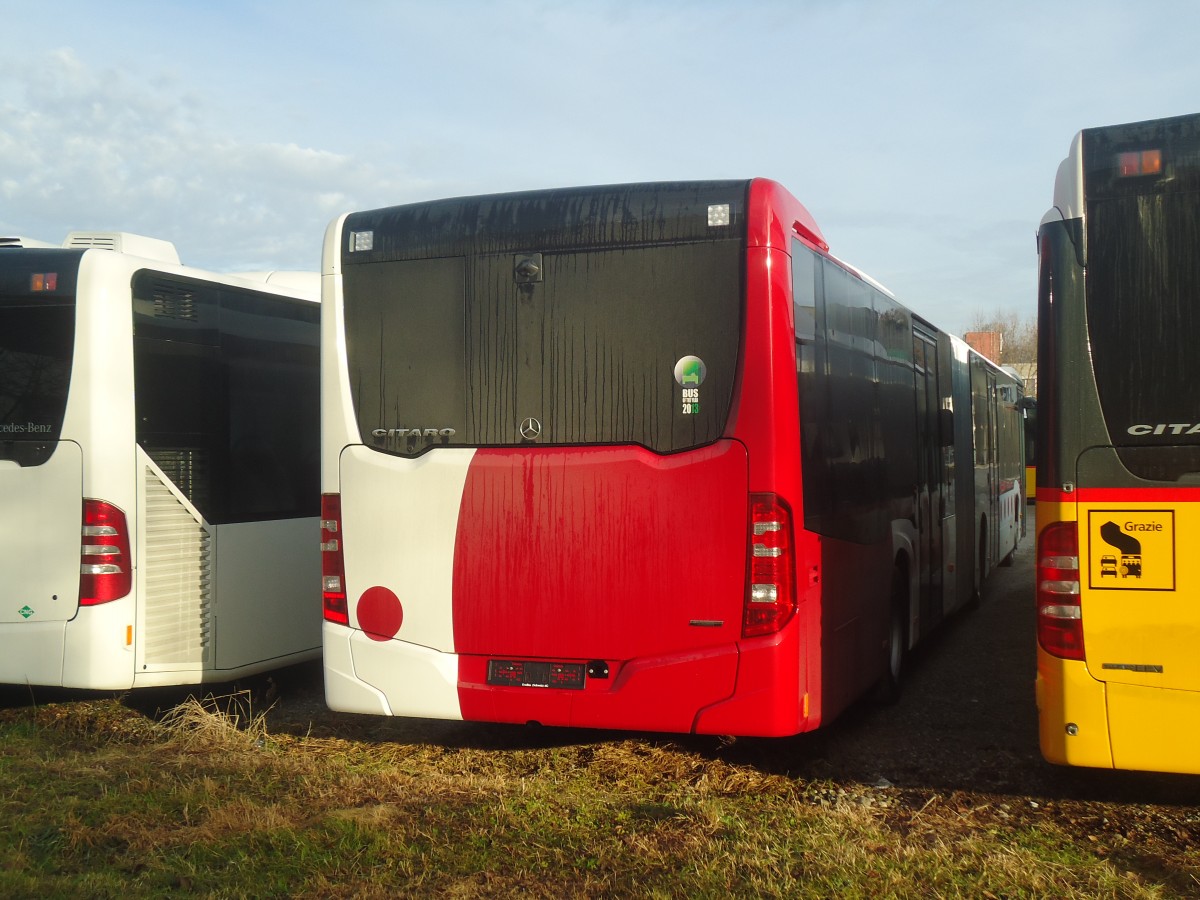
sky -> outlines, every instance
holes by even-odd
[[[575,185],[763,176],[783,183],[813,214],[835,255],[883,283],[904,303],[944,329],[960,333],[999,315],[1035,316],[1036,228],[1051,203],[1055,170],[1080,128],[1200,112],[1200,5],[1191,0],[1010,0],[1005,3],[865,0],[596,0],[590,3],[541,0],[324,0],[113,0],[109,2],[0,0],[0,233],[60,243],[72,229],[127,231],[171,240],[185,263],[219,271],[318,269],[325,227],[341,213],[444,197]]]

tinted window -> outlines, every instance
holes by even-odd
[[[345,333],[352,394],[363,442],[385,452],[414,456],[434,446],[514,445],[533,439],[540,444],[639,444],[663,453],[714,442],[723,432],[730,408],[741,333],[744,184],[716,186],[586,190],[447,201],[358,216],[346,229],[375,227],[374,251],[366,256],[344,256]],[[709,226],[707,209],[722,198],[732,225]]]
[[[318,309],[316,304],[143,271],[134,278],[135,386],[138,442],[206,518],[214,524],[316,515],[319,507],[319,440]]]
[[[792,242],[793,293],[796,325],[805,528],[818,533],[863,544],[884,539],[892,513],[891,500],[910,500],[915,477],[914,401],[911,318],[900,305],[827,258],[819,257],[797,240]]]
[[[1200,354],[1195,353],[1194,338],[1200,331],[1200,255],[1195,251],[1200,244],[1200,115],[1155,122],[1084,131],[1085,188],[1087,197],[1087,313],[1090,345],[1100,401],[1111,438],[1125,466],[1136,476],[1169,481],[1200,469],[1200,415],[1188,389],[1200,380]]]
[[[34,466],[47,460],[60,436],[67,402],[74,347],[75,317],[74,286],[79,254],[56,251],[6,250],[0,253],[0,458]]]

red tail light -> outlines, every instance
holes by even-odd
[[[342,538],[340,494],[322,494],[320,543],[322,566],[323,615],[326,621],[344,625],[349,625],[348,608],[345,589],[344,562]]]
[[[80,586],[80,606],[98,605],[126,596],[132,590],[132,564],[128,529],[125,514],[112,504],[100,500],[85,499],[83,505],[83,517],[81,533]]]
[[[783,628],[795,612],[795,552],[791,513],[787,505],[775,494],[752,494],[750,498],[749,563],[747,588],[744,604],[743,637],[771,634]]]
[[[1037,583],[1037,630],[1039,643],[1046,652],[1063,659],[1084,660],[1084,651],[1077,526],[1075,522],[1058,522],[1047,526],[1041,533],[1038,540]]]

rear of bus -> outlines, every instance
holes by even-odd
[[[1195,346],[1200,330],[1200,115],[1084,131],[1076,139],[1056,182],[1056,205],[1040,228],[1038,529],[1038,695],[1042,753],[1053,763],[1200,774],[1200,556],[1200,407],[1194,392],[1200,381],[1200,355]]]
[[[812,583],[796,572],[800,488],[796,371],[787,247],[793,233],[823,249],[815,223],[797,202],[770,181],[659,184],[561,190],[438,201],[352,214],[330,225],[323,264],[323,521],[326,694],[332,709],[388,715],[706,733],[792,734],[819,723],[819,647],[804,644],[820,623]]]
[[[85,646],[68,659],[69,622],[78,617],[87,618],[102,604],[128,595],[133,579],[129,529],[124,510],[107,498],[85,497],[84,432],[102,424],[89,422],[82,405],[72,402],[72,417],[68,417],[68,398],[94,391],[120,390],[129,355],[116,346],[99,373],[88,371],[88,361],[76,358],[77,289],[84,252],[75,250],[8,248],[0,250],[0,599],[0,682],[63,685],[93,668]],[[125,667],[123,682],[96,686],[127,687],[132,679],[132,662]],[[132,427],[132,421],[104,423],[110,428]],[[92,468],[103,469],[108,461],[101,460]],[[122,637],[114,624],[114,642]]]
[[[104,690],[225,680],[316,656],[320,635],[315,591],[318,488],[317,307],[314,296],[302,301],[239,278],[219,279],[181,266],[172,244],[128,234],[72,233],[68,244],[94,242],[95,249],[0,248],[0,682]],[[280,495],[301,509],[280,514]],[[287,306],[286,314],[268,314],[275,303]],[[305,459],[291,448],[309,448]]]

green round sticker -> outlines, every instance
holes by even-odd
[[[706,366],[699,357],[689,355],[679,359],[674,368],[674,377],[679,384],[686,387],[693,386],[699,386],[704,380],[706,376]]]

